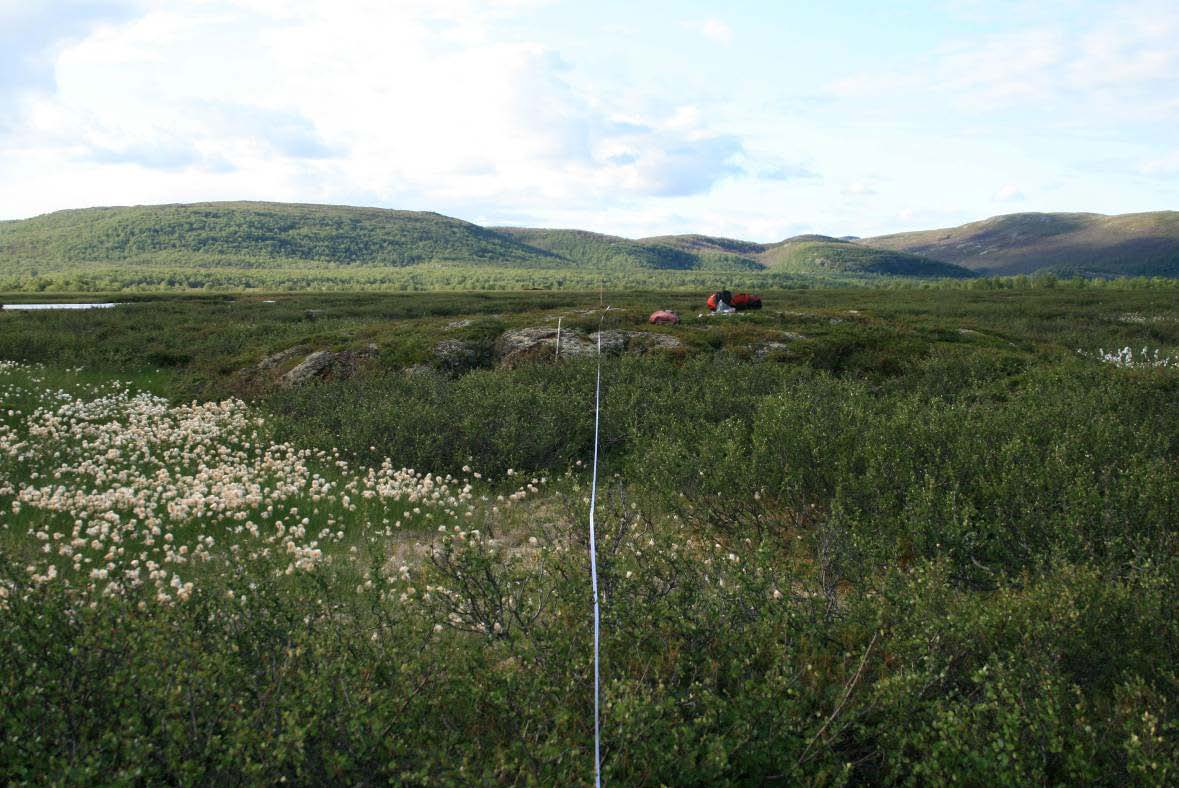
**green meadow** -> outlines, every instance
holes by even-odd
[[[0,779],[7,783],[590,784],[593,774],[593,650],[587,526],[597,357],[572,350],[604,341],[597,538],[602,610],[602,777],[608,784],[1174,784],[1179,774],[1179,311],[1171,288],[1040,280],[978,280],[935,286],[764,289],[762,311],[709,317],[700,291],[635,289],[527,290],[397,293],[228,292],[192,295],[110,292],[120,307],[90,311],[0,312]],[[299,386],[287,374],[316,351],[331,351],[338,364]],[[567,346],[509,344],[523,329],[555,329],[559,321]],[[677,326],[650,326],[647,315],[664,307],[680,313]]]

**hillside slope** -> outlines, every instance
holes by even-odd
[[[61,211],[21,221],[0,223],[0,264],[8,271],[22,267],[53,269],[68,264],[91,263],[256,267],[310,263],[338,266],[362,265],[395,267],[446,261],[516,267],[547,267],[557,262],[550,253],[526,246],[474,224],[433,213],[337,206],[247,202],[99,208]]]
[[[577,230],[553,230],[529,228],[494,228],[515,240],[566,259],[582,267],[667,269],[728,272],[743,271],[765,271],[778,273],[905,276],[914,277],[967,277],[975,275],[967,269],[911,254],[870,248],[822,235],[797,236],[777,243],[767,244],[699,235],[658,236],[634,240]]]
[[[675,248],[694,253],[709,253],[739,255],[750,257],[764,252],[768,245],[754,242],[694,234],[649,237],[639,239],[638,243]]]
[[[858,240],[858,244],[922,255],[940,261],[958,264],[979,272],[994,274],[1026,274],[1039,270],[1091,276],[1179,276],[1179,211],[1112,215],[1087,213],[1028,213],[1004,215],[952,228],[894,234]]]
[[[723,271],[762,271],[764,267],[758,257],[768,247],[760,243],[694,234],[642,238],[637,242],[645,245],[679,250],[694,255],[697,259],[696,267],[700,270]]]
[[[491,228],[501,235],[527,246],[550,254],[578,267],[609,269],[627,268],[672,269],[683,270],[697,268],[699,261],[696,255],[673,247],[645,244],[617,236],[572,229],[551,229],[508,227]]]
[[[863,245],[825,236],[807,235],[795,237],[773,245],[758,257],[767,270],[790,273],[827,273],[884,275],[914,277],[939,277],[962,278],[976,276],[975,272],[954,264],[932,260],[915,254],[867,247]]]
[[[0,222],[0,278],[16,287],[37,286],[32,280],[46,274],[68,278],[80,288],[96,287],[103,276],[113,284],[185,281],[190,288],[202,282],[239,283],[297,280],[305,270],[329,277],[385,281],[384,271],[403,269],[407,276],[431,276],[440,271],[535,272],[540,270],[581,275],[596,271],[619,273],[637,281],[656,272],[693,272],[707,280],[710,274],[751,275],[958,277],[972,275],[964,269],[909,254],[813,234],[770,244],[698,235],[661,236],[636,240],[573,229],[487,228],[435,213],[323,205],[252,202],[221,202],[67,210],[18,221]],[[468,281],[485,286],[493,284],[479,273]],[[414,283],[414,287],[427,287],[428,278]],[[192,272],[206,272],[200,277],[184,277]]]

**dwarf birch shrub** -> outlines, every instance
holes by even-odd
[[[600,566],[603,636],[605,771],[614,780],[679,784],[729,779],[735,774],[826,774],[836,780],[845,770],[826,742],[814,742],[822,711],[838,701],[838,691],[813,672],[815,601],[792,590],[794,581],[769,551],[745,548],[740,555],[681,526],[656,526],[640,516],[618,512],[602,519]],[[590,632],[583,626],[591,604],[584,578],[589,562],[581,534],[549,535],[528,553],[505,558],[502,544],[486,536],[460,532],[444,538],[430,562],[403,580],[415,589],[409,600],[428,615],[450,648],[474,647],[481,666],[480,741],[471,746],[503,748],[495,759],[474,757],[468,766],[484,779],[527,779],[547,784],[582,780],[592,744],[592,672]],[[856,665],[849,657],[835,675],[845,680]],[[450,709],[439,709],[440,719],[454,725]]]
[[[1035,372],[1023,387],[999,401],[930,398],[909,392],[874,391],[862,383],[824,376],[792,381],[763,399],[754,418],[679,429],[679,434],[637,449],[634,465],[668,508],[700,527],[734,529],[751,536],[768,526],[805,531],[836,508],[855,526],[848,536],[859,551],[884,562],[942,555],[951,557],[965,579],[984,583],[990,572],[1016,572],[1052,557],[1128,560],[1173,546],[1175,509],[1179,488],[1173,469],[1176,428],[1162,419],[1157,405],[1127,411],[1123,400],[1134,395],[1131,383],[1093,374],[1079,378],[1068,368]]]
[[[993,594],[984,597],[953,590],[945,562],[926,563],[891,578],[885,596],[899,605],[886,613],[892,624],[890,672],[874,684],[866,726],[876,732],[884,775],[939,783],[967,773],[998,783],[1102,781],[1129,768],[1128,756],[1141,741],[1142,720],[1174,719],[1175,709],[1166,697],[1177,686],[1174,665],[1166,644],[1175,631],[1174,567],[1150,570],[1119,580],[1085,567],[1059,564],[1039,577],[1008,581]],[[1171,745],[1157,724],[1146,745],[1157,759],[1149,784],[1158,784],[1175,762],[1163,756]],[[1137,705],[1123,701],[1139,691]]]
[[[476,370],[454,380],[438,374],[403,375],[399,372],[321,384],[274,394],[267,404],[281,419],[276,425],[280,435],[303,444],[317,445],[329,441],[351,456],[371,460],[394,453],[409,466],[438,471],[470,465],[501,478],[508,468],[525,471],[564,467],[592,452],[592,418],[587,425],[584,415],[592,405],[592,368],[581,363],[567,367],[526,366],[516,370]]]
[[[1109,346],[1100,314],[1174,310],[1161,295],[1115,309],[1072,304],[1059,293],[990,300],[872,296],[874,316],[848,292],[792,293],[804,313],[764,314],[730,328],[682,326],[696,358],[606,358],[602,462],[597,517],[602,614],[603,764],[610,784],[1024,784],[1174,784],[1179,754],[1177,487],[1179,380],[1170,369],[1122,368],[1077,357],[1072,348]],[[586,530],[594,364],[571,360],[422,378],[385,371],[229,404],[110,399],[107,419],[56,392],[79,373],[29,368],[19,390],[0,386],[0,782],[584,784],[592,773],[592,629]],[[8,315],[0,345],[68,358],[142,359],[146,352],[193,353],[193,362],[163,378],[190,375],[211,393],[228,385],[216,375],[315,334],[342,340],[348,321],[507,308],[484,296],[383,303],[324,296],[318,304],[341,315],[308,322],[296,304],[263,318],[236,318],[226,303],[152,351],[127,332],[100,354],[74,318],[25,324]],[[419,362],[424,335],[393,325],[380,363]],[[766,329],[806,332],[766,364],[739,360]],[[203,313],[173,305],[138,324],[133,313],[100,318],[103,332]],[[67,391],[76,400],[96,400],[128,387],[119,386]],[[132,560],[157,562],[134,583]],[[244,333],[208,328],[223,317]]]

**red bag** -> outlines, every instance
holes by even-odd
[[[715,311],[722,300],[738,311],[762,308],[762,303],[759,296],[743,293],[734,294],[728,291],[719,291],[711,294],[707,300],[707,305],[710,311]]]
[[[739,311],[743,310],[760,309],[762,305],[761,300],[759,296],[743,293],[738,293],[733,296],[733,300],[730,302],[733,307]]]

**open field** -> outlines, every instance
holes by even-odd
[[[603,594],[603,778],[617,784],[943,783],[966,774],[979,784],[1044,783],[1171,784],[1179,774],[1179,311],[1172,291],[1050,287],[1012,290],[822,289],[765,291],[762,312],[705,317],[700,294],[677,291],[142,296],[111,310],[0,314],[0,778],[7,782],[345,782],[586,784],[593,776],[592,651],[586,531],[597,331],[604,344],[599,564]],[[654,308],[676,308],[684,321],[668,328],[645,323]],[[297,385],[298,367],[321,350],[332,363]],[[564,358],[548,337],[561,319]]]

